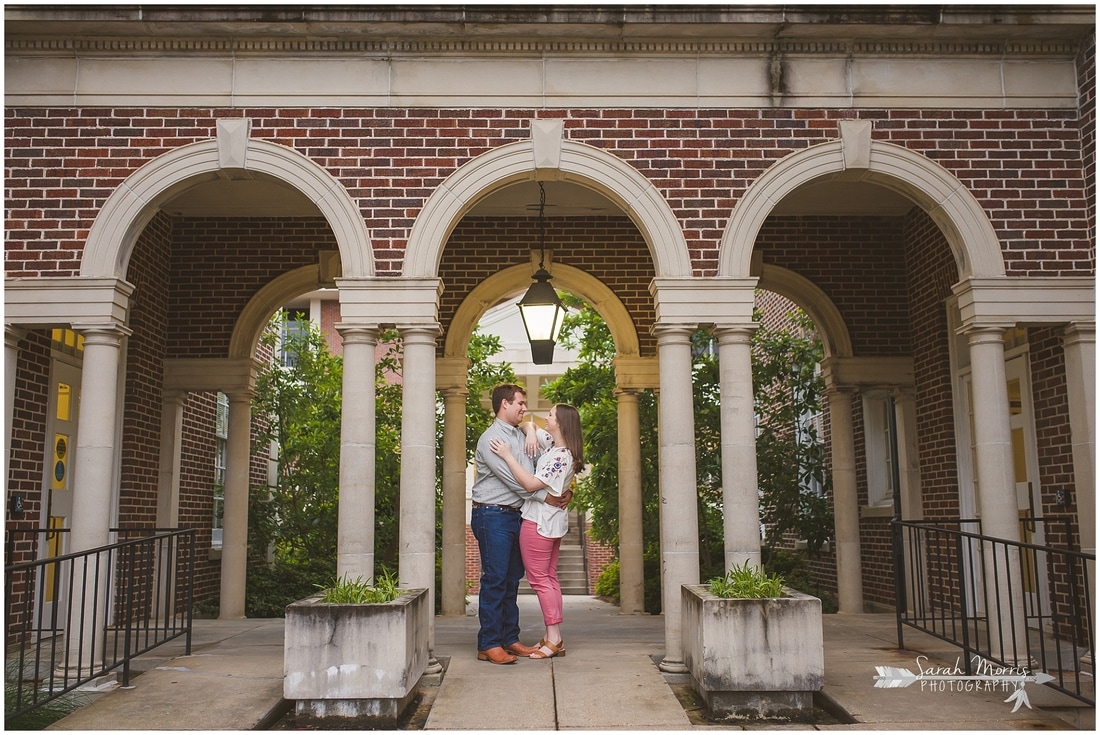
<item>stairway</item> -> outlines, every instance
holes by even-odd
[[[579,531],[580,525],[577,521],[577,516],[575,512],[570,514],[569,530],[563,538],[559,554],[558,577],[563,595],[590,595],[585,564],[584,553]],[[534,594],[525,576],[520,582],[519,594]]]

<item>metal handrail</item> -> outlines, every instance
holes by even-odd
[[[195,564],[195,529],[125,529],[119,533],[145,535],[92,549],[5,566],[7,677],[6,718],[18,717],[120,669],[122,686],[129,686],[132,660],[169,641],[183,637],[187,655],[191,653]]]
[[[966,673],[971,674],[976,658],[1012,668],[1022,666],[1054,676],[1048,686],[1091,705],[1095,704],[1091,686],[1091,671],[1084,668],[1081,659],[1092,660],[1095,652],[1093,599],[1095,555],[1070,549],[997,538],[982,534],[976,520],[908,521],[892,520],[899,648],[904,647],[903,627],[910,627],[962,648]],[[978,531],[962,530],[965,525],[977,526]]]

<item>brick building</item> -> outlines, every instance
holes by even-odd
[[[892,494],[908,519],[981,518],[984,533],[1018,540],[1020,514],[1069,515],[1074,545],[1094,549],[1094,9],[1090,6],[768,6],[356,7],[12,6],[5,7],[5,391],[9,497],[23,498],[21,522],[67,526],[73,551],[108,543],[114,526],[210,526],[214,390],[230,397],[223,545],[199,576],[221,587],[222,616],[242,616],[248,481],[263,472],[263,458],[248,456],[248,403],[259,333],[274,309],[324,285],[338,289],[345,373],[369,374],[380,328],[396,326],[405,344],[401,580],[430,588],[434,579],[435,396],[445,401],[442,609],[461,605],[464,553],[460,447],[468,336],[487,308],[526,289],[539,258],[531,204],[547,192],[546,261],[556,287],[584,298],[604,316],[615,338],[619,409],[622,601],[625,612],[640,611],[642,579],[637,392],[659,389],[662,568],[666,601],[699,576],[689,336],[700,325],[714,329],[721,363],[726,562],[759,558],[749,347],[755,289],[775,291],[808,311],[825,341],[835,525],[835,573],[841,612],[891,608],[895,597],[888,552]],[[373,386],[362,380],[345,388],[338,568],[355,576],[373,569],[372,528],[353,522],[373,500]],[[886,493],[872,425],[897,447],[897,484]],[[666,665],[680,662],[679,608],[666,603]],[[59,436],[73,449],[63,482],[51,482]],[[885,401],[898,419],[889,428],[875,424]],[[65,395],[80,395],[79,411],[58,412]]]

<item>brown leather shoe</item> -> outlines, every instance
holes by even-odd
[[[512,664],[516,662],[517,657],[506,652],[504,648],[498,646],[485,650],[479,650],[476,658],[480,661],[487,661],[494,664]]]
[[[503,647],[504,651],[517,656],[528,657],[533,653],[539,650],[538,647],[526,646],[519,641],[512,643]]]

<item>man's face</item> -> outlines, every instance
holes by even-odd
[[[501,404],[501,408],[499,418],[508,423],[514,426],[518,426],[521,422],[527,410],[527,401],[524,393],[516,391],[513,401],[504,400]]]

